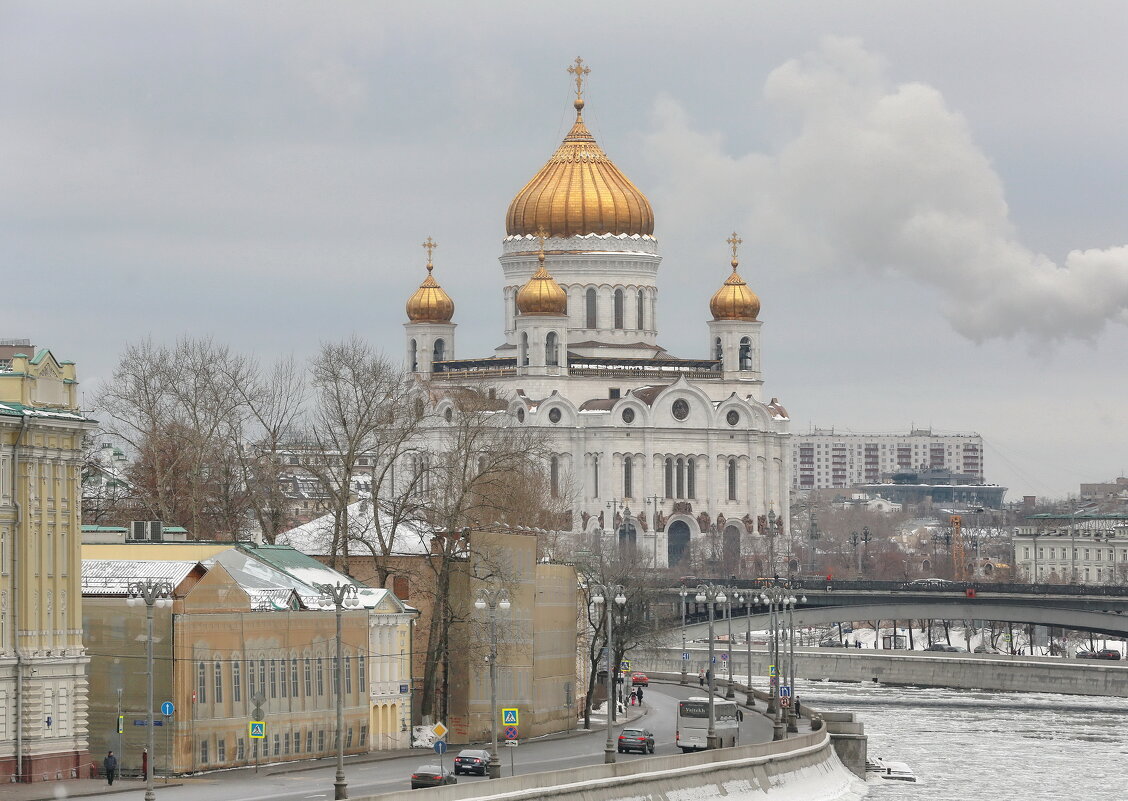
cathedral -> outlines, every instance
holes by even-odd
[[[556,151],[510,202],[500,260],[504,301],[504,341],[491,356],[456,358],[454,303],[433,275],[432,241],[427,238],[427,277],[407,302],[406,365],[417,378],[438,388],[488,384],[507,397],[514,425],[538,427],[547,434],[555,452],[547,466],[552,492],[568,500],[575,539],[595,549],[613,541],[632,547],[646,566],[705,575],[744,575],[783,572],[774,543],[783,541],[790,480],[789,417],[780,402],[764,399],[760,338],[760,300],[738,273],[739,237],[729,237],[731,268],[717,268],[718,289],[710,300],[706,358],[676,358],[659,345],[657,311],[659,254],[653,210],[647,198],[611,161],[584,124],[583,81],[589,70],[578,58],[569,69],[576,83],[575,122]]]

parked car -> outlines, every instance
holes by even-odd
[[[933,587],[949,585],[955,583],[946,579],[931,577],[933,578],[923,578],[914,580],[910,582],[911,585],[924,586],[933,586]]]
[[[649,686],[649,682],[647,674],[640,672],[634,672],[631,677],[632,686],[640,686],[647,687]]]
[[[997,650],[989,646],[981,644],[974,647],[974,653],[981,653],[994,654],[999,653]]]
[[[928,645],[925,649],[926,651],[943,652],[958,652],[962,650],[960,647],[938,642]]]
[[[1122,657],[1121,653],[1117,650],[1113,649],[1102,649],[1095,652],[1092,658],[1110,660],[1120,660]]]
[[[820,641],[819,646],[824,648],[831,647],[848,647],[848,644],[844,642],[841,642],[837,639],[830,638]]]
[[[486,776],[491,753],[485,750],[464,749],[453,758],[455,775],[463,773]]]
[[[1097,658],[1097,651],[1085,650],[1081,650],[1076,653],[1075,658],[1082,659],[1093,659]]]
[[[411,789],[416,789],[454,784],[458,781],[451,772],[446,772],[438,765],[421,765],[411,776]]]
[[[617,750],[620,754],[630,751],[637,751],[644,754],[649,753],[653,754],[655,749],[654,735],[648,729],[626,728],[619,734]]]

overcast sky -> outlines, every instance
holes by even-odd
[[[659,341],[676,356],[705,357],[708,299],[727,275],[729,233],[743,235],[742,274],[761,299],[766,393],[784,402],[799,433],[814,425],[854,431],[978,431],[986,440],[986,480],[1010,487],[1008,498],[1075,494],[1080,482],[1112,480],[1128,468],[1128,2],[1074,2],[656,2],[151,3],[0,3],[0,250],[6,281],[0,337],[27,337],[76,362],[87,397],[111,371],[126,342],[204,334],[268,360],[356,332],[400,355],[405,301],[424,276],[423,239],[434,236],[436,277],[455,299],[458,356],[488,355],[502,339],[500,250],[507,203],[553,152],[573,119],[569,63],[579,54],[592,68],[584,117],[608,155],[651,200],[661,251]]]

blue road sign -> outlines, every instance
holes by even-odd
[[[265,739],[265,721],[249,721],[249,737],[253,739]]]
[[[148,726],[148,721],[144,719],[136,719],[132,722],[134,726]],[[163,721],[159,720],[153,720],[153,726],[163,726]]]
[[[690,659],[690,653],[688,652],[682,652],[681,657],[683,661],[689,661]]]
[[[518,709],[514,708],[502,709],[502,724],[506,726],[514,726],[519,725],[518,713]]]
[[[436,754],[443,755],[447,750],[447,743],[443,740],[438,740],[433,744],[433,748]]]
[[[175,708],[174,704],[170,701],[167,701],[161,704],[161,711],[163,715],[167,716],[171,716],[174,714]]]
[[[711,658],[711,663],[715,664],[717,662],[717,658],[718,657],[714,656],[712,657]]]
[[[779,693],[780,697],[786,698],[792,696],[792,690],[791,686],[785,685],[781,685],[779,688]]]

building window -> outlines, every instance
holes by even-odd
[[[696,499],[695,484],[695,459],[690,457],[687,461],[687,488],[686,497],[690,499]]]
[[[445,343],[443,339],[439,338],[435,340],[433,351],[433,362],[443,361],[445,357]]]
[[[226,742],[224,738],[219,738],[217,741],[217,759],[220,764],[224,763],[226,760]]]
[[[675,490],[677,499],[685,499],[685,463],[683,458],[677,458],[675,466]]]
[[[309,753],[313,751],[313,730],[311,729],[306,732],[306,752]]]
[[[367,736],[368,728],[365,724],[360,727],[360,737],[359,746],[364,747],[367,743]]]
[[[366,656],[363,654],[358,654],[358,680],[359,688],[363,693],[366,683]]]
[[[295,754],[301,754],[301,731],[299,730],[294,733],[293,738],[293,746]]]
[[[304,661],[304,684],[305,696],[308,697],[312,695],[312,678],[311,659],[307,656]]]
[[[332,682],[333,688],[332,690],[334,695],[340,695],[340,675],[338,669],[338,660],[336,656],[331,658],[332,674]]]
[[[594,329],[597,327],[597,301],[596,290],[590,287],[586,292],[585,300],[586,324],[585,328]]]
[[[636,319],[636,329],[641,330],[645,329],[644,322],[644,304],[645,306],[644,293],[642,290],[638,290],[637,294]]]
[[[599,458],[596,454],[592,459],[593,471],[593,488],[592,497],[599,498]]]
[[[559,363],[558,348],[558,338],[556,332],[549,332],[546,338],[545,349],[545,363],[549,366],[557,366]]]
[[[323,657],[317,657],[317,684],[318,696],[323,696],[324,692]]]
[[[559,458],[555,456],[550,458],[550,491],[552,497],[559,497]]]
[[[719,337],[715,339],[714,346],[714,359],[718,361],[723,361],[723,348],[721,339]]]
[[[291,686],[291,695],[296,698],[299,694],[298,689],[299,683],[298,666],[298,662],[297,658],[292,658],[291,661],[290,682]]]
[[[348,726],[346,736],[345,748],[348,749],[352,747],[353,733],[353,728]]]
[[[317,748],[318,752],[324,752],[325,748],[325,733],[323,729],[319,729],[317,736]]]
[[[283,753],[289,756],[291,744],[291,733],[287,731],[283,736],[284,745],[284,749]]]
[[[623,467],[623,498],[633,498],[633,461],[632,457],[628,456],[624,458]]]
[[[737,501],[737,464],[735,459],[729,459],[727,463],[727,473],[728,501]]]
[[[236,762],[242,762],[245,758],[245,742],[243,738],[239,736],[236,743]]]
[[[266,676],[266,664],[265,659],[259,659],[259,681],[258,685],[260,694],[265,696],[267,687]]]
[[[673,460],[670,458],[665,458],[664,469],[665,498],[670,499],[674,498],[673,471]]]
[[[207,764],[209,761],[209,754],[208,741],[206,738],[200,741],[200,760],[202,764]]]
[[[352,662],[348,657],[344,657],[344,662],[343,666],[344,670],[345,692],[350,695],[353,692],[352,685]]]
[[[273,737],[273,756],[279,756],[280,754],[281,738],[279,733],[275,733]]]
[[[416,340],[412,339],[410,342],[410,356],[411,372],[418,372],[418,349]],[[293,461],[290,463],[295,463],[297,462],[296,458],[291,457]]]
[[[214,699],[215,703],[223,703],[223,697],[222,663],[217,660],[214,664]]]
[[[248,696],[252,698],[255,694],[255,677],[254,664],[252,660],[247,660],[246,667],[248,690]]]
[[[615,289],[613,297],[614,329],[624,329],[624,294],[622,289]]]
[[[519,358],[519,364],[522,366],[529,366],[529,356],[528,352],[529,346],[529,341],[527,332],[523,332],[520,337]]]
[[[232,693],[234,702],[241,702],[241,663],[238,659],[232,662]]]
[[[271,659],[269,665],[270,687],[270,698],[278,698],[277,677],[277,659]]]
[[[202,704],[206,702],[207,697],[206,688],[206,683],[207,667],[205,662],[198,662],[198,675],[197,702]]]

